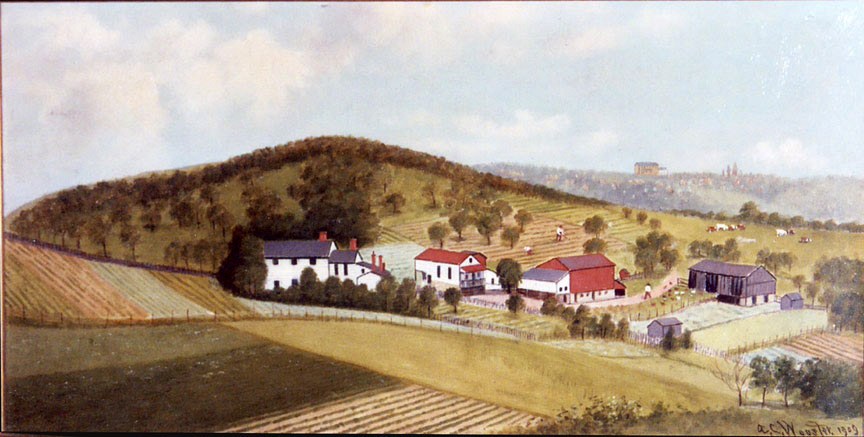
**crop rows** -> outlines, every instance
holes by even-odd
[[[251,419],[226,430],[230,432],[328,433],[469,433],[486,432],[507,426],[525,425],[538,419],[534,416],[486,403],[413,385],[405,386],[401,385],[372,390],[335,401],[295,410],[271,414]]]
[[[783,346],[783,347],[806,356],[817,358],[830,358],[848,361],[856,362],[860,364],[864,363],[864,344],[845,337],[829,334],[816,334],[797,337]]]
[[[5,240],[5,266],[3,278],[5,283],[4,306],[13,311],[13,315],[29,318],[41,317],[98,320],[107,319],[140,320],[184,315],[188,310],[190,316],[206,316],[216,312],[223,313],[248,312],[243,305],[219,287],[212,278],[178,273],[160,272],[139,268],[82,259],[76,256],[16,241]]]
[[[458,314],[452,314],[452,306],[442,303],[432,311],[438,315],[451,315],[463,319],[496,324],[535,334],[540,337],[553,334],[555,330],[555,323],[551,317],[523,314],[515,315],[509,312],[467,304],[459,305]]]

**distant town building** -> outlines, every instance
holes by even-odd
[[[666,168],[662,167],[656,162],[636,162],[634,169],[634,174],[640,176],[657,176],[666,173]]]
[[[748,306],[766,303],[775,301],[776,295],[776,277],[762,266],[733,264],[709,260],[703,260],[689,268],[688,288],[718,294],[717,300],[721,302]]]

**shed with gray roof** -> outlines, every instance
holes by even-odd
[[[682,334],[683,324],[679,319],[672,317],[667,318],[659,318],[652,321],[647,327],[647,335],[650,337],[664,337],[668,331],[672,331],[673,336],[677,337]]]

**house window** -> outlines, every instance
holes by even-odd
[[[298,279],[292,279],[291,282],[292,286],[297,286],[299,283]]]
[[[280,281],[276,280],[275,282],[274,280],[274,289],[279,288],[280,285]]]
[[[365,268],[361,268],[361,274],[365,274]]]
[[[452,268],[450,267],[448,267],[448,279],[452,279]]]
[[[297,259],[295,258],[296,259],[291,259],[291,265],[297,265]]]
[[[345,263],[343,266],[343,274],[347,276],[348,274],[348,263]],[[338,265],[337,268],[338,270]]]
[[[441,278],[441,266],[439,266],[441,265],[437,266],[437,277]]]
[[[337,275],[337,277],[339,273],[338,270],[339,270],[338,267],[339,267],[338,264],[334,264],[334,275]]]
[[[274,266],[279,264],[279,260],[277,259],[272,259],[272,265],[274,265]]]
[[[309,262],[311,266],[312,265],[316,265],[316,263],[317,259],[315,258],[310,258]]]

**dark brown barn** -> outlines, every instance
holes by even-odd
[[[689,288],[717,294],[719,302],[751,306],[775,301],[776,296],[776,277],[762,266],[744,265],[726,263],[708,260],[704,260],[690,267],[689,282]]]

